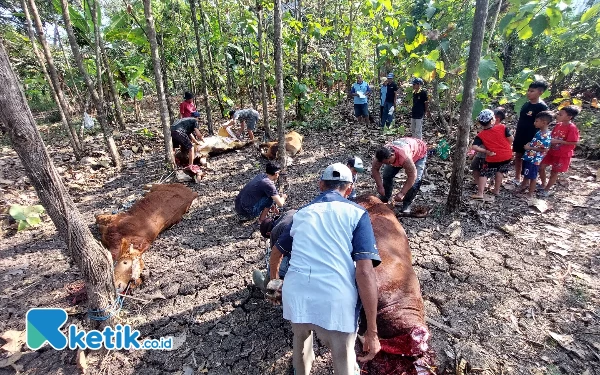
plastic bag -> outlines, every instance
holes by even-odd
[[[83,120],[83,125],[85,129],[90,129],[94,127],[94,121],[92,117],[85,112],[84,111]]]
[[[445,139],[441,139],[436,148],[437,154],[442,160],[444,160],[448,159],[450,151],[450,146]]]

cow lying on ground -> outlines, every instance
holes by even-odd
[[[286,151],[289,156],[293,157],[302,150],[302,146],[303,136],[293,130],[286,135]],[[261,155],[270,160],[276,159],[277,157],[278,142],[269,142],[258,145],[261,151]]]
[[[378,333],[382,349],[373,360],[365,364],[362,369],[366,374],[379,375],[404,374],[430,374],[427,368],[429,364],[428,345],[429,331],[424,320],[424,309],[419,282],[413,269],[408,239],[404,230],[389,207],[374,196],[359,196],[356,202],[366,208],[371,220],[379,252],[382,262],[375,270],[378,289],[378,306],[377,321]],[[359,329],[359,336],[366,331],[366,319],[363,311],[361,311],[361,323]]]
[[[118,292],[123,292],[131,280],[131,287],[138,286],[141,282],[141,273],[144,267],[142,255],[162,231],[179,222],[198,194],[182,184],[166,184],[164,185],[153,185],[150,191],[127,211],[119,213],[115,215],[103,214],[96,216],[96,223],[98,224],[102,242],[110,251],[113,259],[116,263],[115,268],[115,285]]]

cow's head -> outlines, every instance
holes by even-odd
[[[121,245],[121,249],[120,254],[115,264],[114,271],[116,293],[120,293],[124,292],[129,284],[130,289],[140,285],[142,282],[142,271],[144,267],[144,263],[142,257],[142,251],[134,248],[135,247],[123,238]]]
[[[277,152],[278,142],[265,142],[267,143],[260,144],[259,147],[262,156],[270,160],[274,160],[277,156]]]

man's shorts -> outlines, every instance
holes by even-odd
[[[568,171],[570,165],[571,157],[567,156],[559,156],[547,154],[542,161],[541,165],[550,165],[552,168],[552,172],[564,172]]]
[[[526,137],[520,136],[519,135],[518,139],[516,135],[515,136],[512,147],[513,152],[521,154],[524,154],[525,152],[524,146],[532,140],[530,139],[528,140],[522,139]]]
[[[255,117],[250,117],[245,120],[245,122],[247,130],[253,131],[256,129],[257,121],[258,119]]]
[[[369,116],[368,109],[368,104],[366,103],[362,104],[354,104],[354,113],[356,117],[367,117]]]
[[[483,157],[475,156],[472,161],[470,165],[471,170],[474,171],[481,171],[485,162],[485,157]]]
[[[533,180],[537,179],[539,168],[539,166],[530,161],[526,161],[524,160],[522,164],[522,168],[521,175],[523,176],[527,179]]]
[[[490,177],[494,177],[496,173],[507,173],[510,169],[510,165],[511,159],[505,161],[499,162],[484,162],[482,168],[480,172],[482,176],[490,178]]]
[[[182,152],[186,153],[190,150],[191,150],[193,146],[189,137],[185,134],[176,130],[172,130],[171,133],[172,142],[173,146],[174,149],[180,147]]]

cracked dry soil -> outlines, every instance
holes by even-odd
[[[416,202],[433,206],[432,214],[426,219],[400,218],[409,236],[414,265],[421,284],[427,317],[450,330],[430,324],[439,374],[587,374],[600,374],[600,275],[600,184],[596,179],[597,161],[575,160],[570,171],[562,179],[558,194],[547,199],[552,208],[543,215],[504,188],[494,203],[472,202],[467,198],[472,192],[465,178],[465,203],[456,217],[441,215],[449,185],[450,163],[431,156],[424,191]],[[210,158],[213,169],[200,184],[189,185],[200,195],[181,223],[162,233],[144,257],[151,276],[133,295],[149,302],[127,299],[118,319],[135,326],[146,337],[174,336],[177,349],[170,351],[128,351],[87,353],[90,374],[289,374],[291,367],[291,327],[282,317],[281,308],[269,305],[251,285],[251,270],[264,267],[265,241],[247,225],[239,224],[234,217],[233,201],[240,188],[265,166],[255,147]],[[72,307],[65,285],[80,279],[79,271],[71,266],[51,222],[48,218],[37,229],[22,232],[6,231],[0,245],[0,332],[25,329],[25,312],[32,307],[65,307],[71,312],[68,323],[88,328],[83,305]],[[126,167],[120,174],[111,169],[92,170],[89,165],[68,164],[68,149],[50,146],[50,153],[75,201],[95,234],[94,214],[117,210],[122,204],[141,198],[143,185],[163,178],[161,139],[149,139],[132,130],[118,139],[122,150],[133,145],[148,146],[142,154],[127,153]],[[382,137],[374,130],[352,130],[349,126],[345,132],[304,132],[304,150],[289,169],[290,198],[286,208],[296,208],[309,202],[316,193],[319,174],[328,164],[357,154],[368,162],[377,146],[393,137]],[[21,374],[78,374],[75,352],[43,348],[33,353],[22,345]],[[2,186],[2,208],[14,203],[33,204],[38,201],[13,150],[4,146],[0,158],[5,179],[14,180],[11,186]],[[332,374],[328,351],[317,340],[314,374]],[[358,189],[361,193],[374,191],[372,180],[365,174],[359,177]],[[96,157],[103,157],[100,137],[94,143]],[[0,375],[16,373],[11,367],[0,368]],[[438,142],[430,133],[429,144]]]

